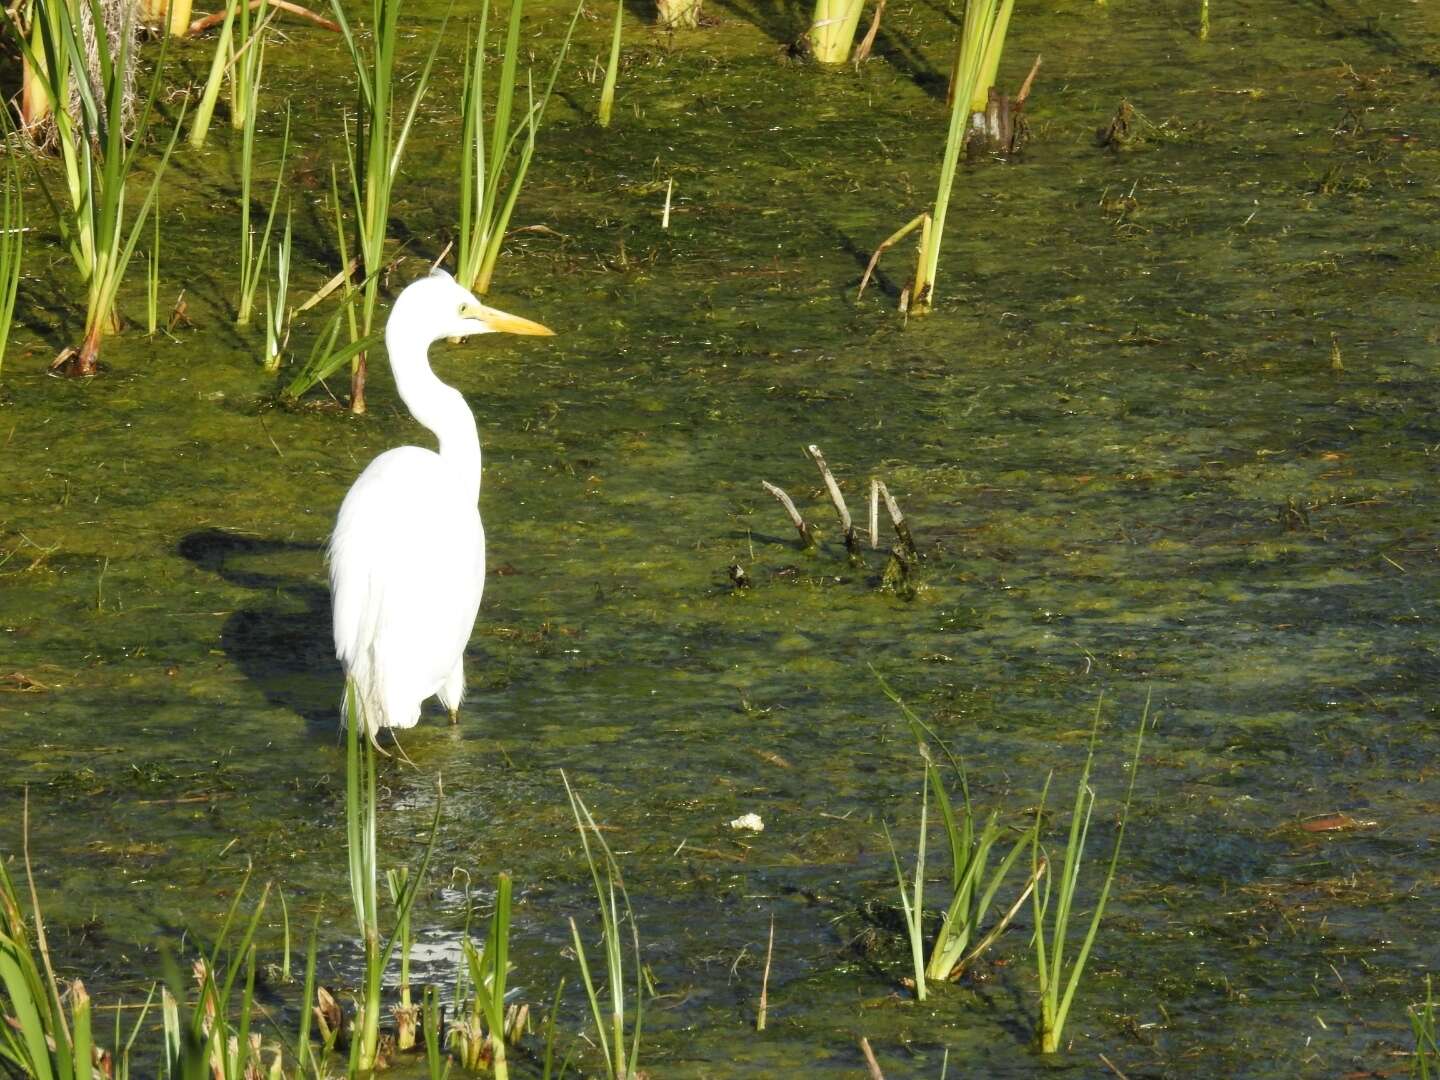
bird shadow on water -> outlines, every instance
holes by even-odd
[[[298,714],[311,732],[334,738],[338,725],[342,675],[334,654],[327,587],[314,579],[321,564],[321,545],[315,542],[272,539],[207,528],[182,537],[177,552],[193,564],[232,585],[253,591],[254,603],[230,612],[221,630],[221,648],[272,705]]]

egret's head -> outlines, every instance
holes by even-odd
[[[536,336],[552,336],[553,331],[538,323],[486,306],[444,271],[437,269],[407,287],[397,301],[391,317],[403,319],[407,327],[431,341],[497,332]]]

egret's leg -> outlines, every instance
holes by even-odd
[[[458,724],[459,716],[459,707],[463,698],[465,685],[462,657],[457,660],[455,665],[437,696],[448,711],[451,724]]]

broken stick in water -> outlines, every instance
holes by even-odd
[[[845,545],[852,558],[859,558],[859,543],[849,511],[836,480],[817,445],[812,444],[807,447],[807,452],[814,461],[820,471],[825,485],[839,517]]]
[[[882,481],[875,481],[876,488],[883,499],[897,536],[910,562],[918,558],[918,550],[898,504]],[[876,526],[872,525],[872,537]],[[875,512],[872,510],[872,520]]]
[[[771,494],[780,502],[800,536],[802,547],[808,550],[813,547],[815,542],[807,524],[786,492],[767,481],[762,481],[763,488]]]

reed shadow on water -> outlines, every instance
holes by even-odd
[[[300,715],[311,730],[334,738],[343,677],[334,654],[328,589],[314,579],[287,572],[294,555],[303,553],[319,575],[322,562],[321,544],[310,541],[293,541],[247,536],[216,529],[206,529],[187,534],[176,547],[182,557],[233,585],[255,591],[256,604],[230,614],[221,631],[221,648],[272,704]]]

